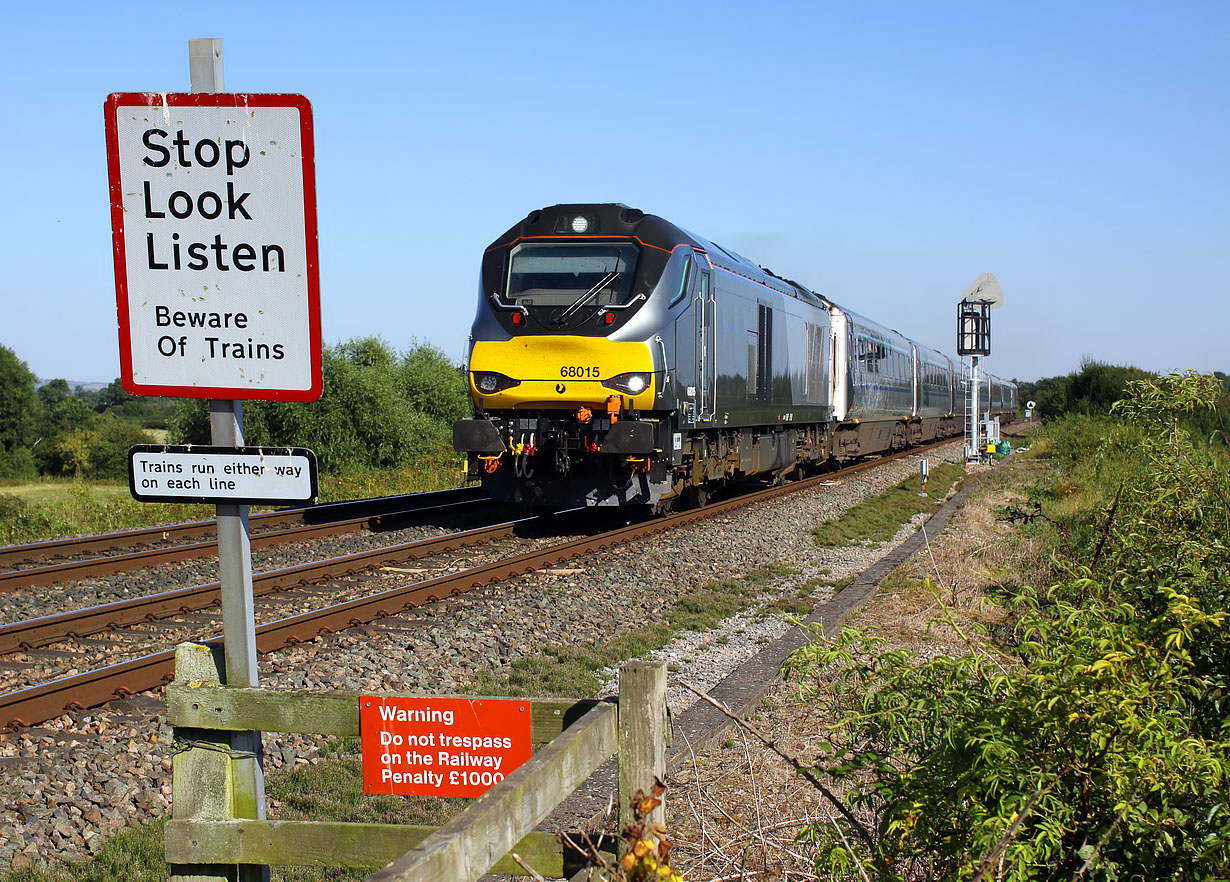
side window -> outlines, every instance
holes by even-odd
[[[672,307],[681,301],[689,292],[693,269],[692,255],[688,254],[685,259],[685,265],[682,277],[682,282],[679,289],[673,296],[669,303],[668,308]]]

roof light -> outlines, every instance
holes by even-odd
[[[586,233],[589,229],[589,219],[581,214],[572,218],[570,226],[573,232],[580,234]]]

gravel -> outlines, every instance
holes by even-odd
[[[659,654],[683,680],[709,687],[787,628],[784,620],[761,611],[774,595],[815,577],[835,583],[866,568],[912,530],[908,526],[890,543],[875,547],[817,548],[809,528],[888,486],[918,473],[918,457],[912,456],[875,467],[830,485],[803,491],[610,550],[387,619],[260,657],[261,684],[291,689],[447,693],[474,680],[480,671],[498,671],[548,645],[600,641],[622,624],[667,617],[676,597],[695,587],[739,576],[769,564],[788,565],[799,572],[767,587],[759,603],[704,634],[683,633]],[[34,730],[0,735],[0,862],[24,867],[32,860],[89,855],[115,830],[170,813],[170,731],[153,692],[126,702],[58,718]],[[266,772],[314,761],[322,739],[283,735],[266,737]],[[927,453],[931,460],[960,461],[959,442]],[[694,698],[673,690],[669,699],[676,713]],[[45,603],[55,605],[55,589],[47,589]],[[185,585],[209,580],[187,575]],[[811,596],[827,599],[822,587]]]

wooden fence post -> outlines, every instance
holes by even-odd
[[[631,661],[621,666],[619,678],[618,747],[618,794],[620,831],[632,821],[630,806],[633,795],[638,789],[650,794],[655,778],[664,779],[666,774],[666,750],[669,736],[666,697],[667,667],[661,662]],[[665,804],[650,813],[649,820],[665,823]]]
[[[174,731],[174,746],[172,777],[172,818],[178,820],[230,820],[235,816],[232,781],[231,737],[229,732],[176,727]],[[225,681],[223,648],[183,642],[176,647],[175,682],[181,685],[219,685]],[[235,882],[238,874],[236,865],[171,865],[169,882]]]

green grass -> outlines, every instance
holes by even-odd
[[[761,594],[764,586],[796,573],[795,569],[780,564],[757,569],[740,578],[706,586],[684,596],[659,621],[632,620],[609,641],[599,644],[580,644],[548,647],[540,654],[519,659],[501,672],[483,672],[466,689],[473,694],[490,695],[596,697],[601,687],[597,672],[627,659],[640,658],[668,644],[678,631],[687,630],[701,632],[711,629],[724,619],[740,611]]]
[[[424,796],[369,795],[362,792],[362,764],[357,739],[343,739],[338,749],[340,753],[312,765],[298,766],[273,776],[268,780],[268,797],[278,807],[270,812],[270,817],[281,820],[301,820],[438,826],[470,805],[473,800]],[[321,868],[287,866],[271,868],[271,879],[283,882],[344,882],[366,879],[373,871],[368,869]]]
[[[88,859],[69,863],[56,862],[44,867],[33,867],[6,870],[0,877],[0,882],[114,882],[119,879],[128,882],[165,882],[168,874],[168,866],[163,859],[163,822],[156,821],[144,826],[124,829],[108,839],[98,854]],[[42,861],[49,856],[41,856]]]
[[[171,503],[141,503],[132,499],[126,482],[97,482],[63,478],[41,478],[36,481],[0,483],[0,545],[17,544],[67,536],[213,518],[215,506]],[[449,450],[426,458],[413,468],[355,472],[339,475],[320,475],[320,502],[326,502],[445,489],[461,486],[461,460]]]
[[[875,496],[869,498],[850,509],[840,517],[825,522],[814,528],[812,532],[817,544],[829,547],[843,546],[851,543],[873,544],[887,541],[916,513],[933,511],[946,495],[954,482],[964,475],[964,469],[958,464],[943,463],[932,468],[929,476],[926,496],[918,494],[919,478],[911,477]]]

